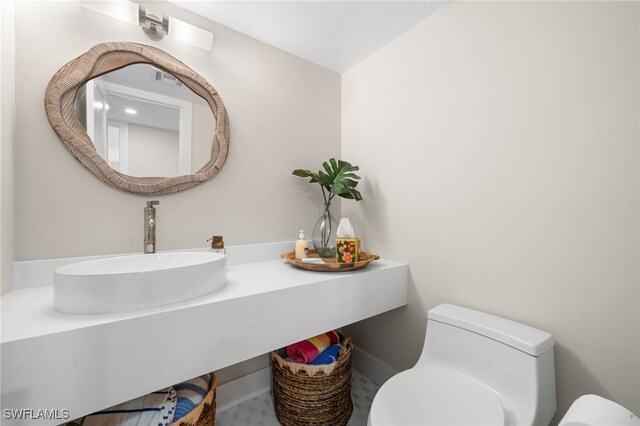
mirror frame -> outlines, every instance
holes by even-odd
[[[78,160],[103,182],[123,191],[137,194],[158,195],[176,192],[191,188],[214,177],[220,170],[227,158],[229,145],[229,121],[225,106],[216,90],[202,77],[183,63],[165,52],[151,46],[130,42],[106,42],[94,46],[85,53],[59,69],[48,84],[45,95],[45,107],[48,120],[62,142]],[[206,101],[212,110],[216,123],[210,158],[208,162],[194,174],[171,177],[136,177],[127,175],[114,170],[97,152],[85,129],[77,118],[74,109],[75,98],[80,87],[89,80],[104,74],[137,63],[147,63],[160,68],[174,75],[186,86]]]

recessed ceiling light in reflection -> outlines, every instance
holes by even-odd
[[[137,110],[130,108],[125,108],[124,112],[125,111],[128,114],[134,115],[137,114]]]

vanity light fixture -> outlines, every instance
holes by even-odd
[[[213,36],[211,32],[195,26],[175,18],[164,15],[160,16],[147,12],[146,7],[133,2],[129,0],[113,0],[111,1],[85,1],[81,2],[82,6],[87,9],[112,17],[131,24],[140,26],[145,34],[151,39],[157,41],[161,40],[165,37],[187,43],[205,50],[211,50],[213,42]]]
[[[213,43],[213,33],[175,18],[169,16],[169,24],[171,28],[171,37],[175,38],[175,39],[209,51],[211,50]]]

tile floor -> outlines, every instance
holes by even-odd
[[[236,406],[216,414],[216,426],[278,426],[279,424],[275,415],[271,393],[267,392],[254,398]],[[366,426],[368,414],[374,397],[379,387],[366,377],[355,370],[352,370],[352,390],[353,412],[347,426]]]

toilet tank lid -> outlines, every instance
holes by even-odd
[[[552,334],[519,323],[482,312],[449,304],[443,304],[428,311],[428,319],[448,324],[480,334],[503,343],[534,356],[539,356],[546,352],[554,346],[554,340]]]

